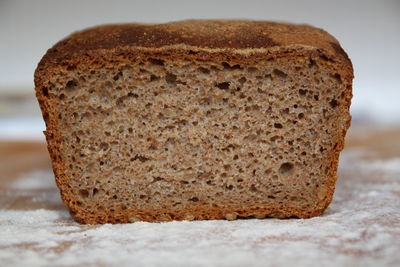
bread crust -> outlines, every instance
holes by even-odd
[[[138,220],[151,221],[180,220],[188,219],[185,214],[191,214],[197,219],[222,219],[229,211],[207,207],[166,215],[165,211],[136,210],[134,214],[128,214],[124,210],[101,214],[92,214],[79,207],[76,203],[76,197],[71,190],[68,176],[60,155],[64,144],[58,130],[59,120],[52,109],[52,102],[57,100],[48,98],[49,79],[57,72],[82,65],[112,64],[126,60],[130,61],[155,57],[177,60],[191,60],[221,62],[225,61],[233,64],[254,63],[261,60],[270,60],[281,57],[304,56],[321,56],[340,75],[347,88],[341,112],[345,120],[337,122],[337,129],[340,133],[336,146],[329,156],[331,165],[327,175],[327,189],[322,200],[308,211],[297,207],[267,207],[254,210],[239,209],[235,216],[243,217],[267,214],[272,217],[283,218],[291,217],[306,218],[320,215],[331,202],[337,178],[336,174],[339,154],[343,148],[345,135],[350,123],[349,109],[352,96],[353,67],[350,60],[336,39],[323,30],[306,25],[297,25],[259,21],[235,20],[188,20],[163,24],[132,24],[99,26],[72,34],[49,49],[38,65],[35,74],[35,90],[46,125],[45,133],[56,179],[63,200],[78,221],[91,224],[102,223],[121,223]]]
[[[79,58],[89,52],[100,50],[117,50],[123,48],[150,48],[153,52],[166,47],[183,47],[201,48],[208,52],[220,49],[246,54],[257,48],[266,53],[269,48],[291,46],[307,46],[322,49],[351,66],[350,60],[336,39],[323,30],[307,25],[299,25],[261,21],[239,20],[187,20],[162,24],[127,24],[98,26],[77,32],[58,43],[46,53],[39,65],[58,65],[69,59]]]

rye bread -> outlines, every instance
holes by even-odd
[[[157,25],[141,24],[107,25],[76,32],[49,49],[38,65],[35,74],[35,89],[46,125],[45,133],[56,179],[63,200],[77,220],[83,223],[120,223],[138,221],[159,221],[248,217],[307,218],[321,214],[331,201],[335,186],[338,159],[350,121],[349,108],[351,102],[353,71],[351,62],[337,40],[323,30],[309,26],[245,20],[189,20]]]

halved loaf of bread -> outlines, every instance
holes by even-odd
[[[352,95],[353,72],[351,62],[335,38],[324,31],[310,26],[241,20],[223,21],[192,20],[157,25],[135,24],[100,26],[72,34],[49,50],[38,65],[35,75],[36,92],[47,128],[45,132],[56,178],[64,202],[78,221],[85,223],[118,223],[138,221],[156,221],[234,218],[252,216],[259,218],[267,216],[280,218],[291,217],[307,218],[321,214],[331,201],[335,185],[338,159],[350,121],[349,108]]]

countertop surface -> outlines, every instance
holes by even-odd
[[[353,127],[347,137],[346,148],[341,154],[338,180],[333,202],[322,216],[309,219],[250,219],[231,221],[206,221],[155,223],[140,222],[120,225],[82,225],[74,221],[61,201],[54,180],[45,144],[40,142],[17,141],[0,143],[0,266],[86,266],[90,265],[107,266],[254,266],[400,266],[400,129],[375,129],[371,127]]]

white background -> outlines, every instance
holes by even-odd
[[[0,97],[10,91],[15,92],[19,90],[33,92],[33,73],[37,63],[49,47],[72,32],[90,26],[107,23],[136,22],[164,22],[192,18],[240,18],[284,21],[296,23],[306,23],[325,29],[337,38],[353,62],[355,71],[354,92],[352,111],[355,123],[367,121],[377,123],[400,123],[400,0],[354,1],[337,0],[333,1],[244,1],[215,1],[206,0],[188,1],[96,1],[92,0],[56,1],[22,1],[0,0]],[[39,119],[30,126],[43,127]],[[37,110],[33,110],[34,114],[38,115]]]

